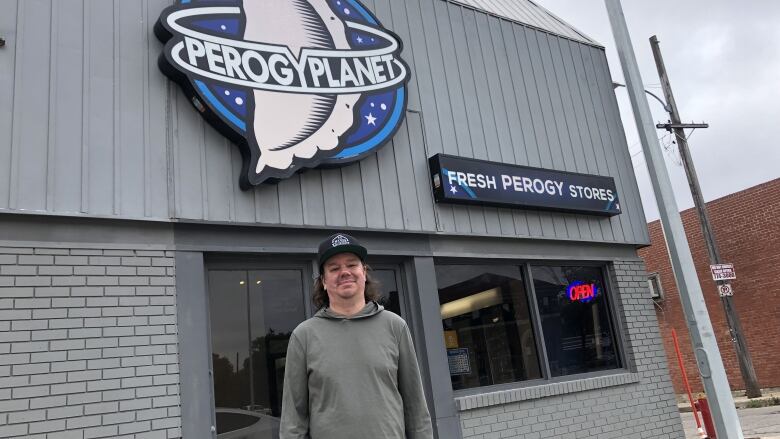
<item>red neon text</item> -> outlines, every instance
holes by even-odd
[[[568,287],[568,294],[569,298],[573,301],[577,301],[586,302],[592,300],[596,295],[597,287],[593,284],[575,284]]]

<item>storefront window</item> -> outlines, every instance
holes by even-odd
[[[609,306],[601,269],[596,267],[560,266],[533,266],[531,270],[536,298],[541,320],[542,332],[552,377],[619,368],[620,363],[609,312]]]
[[[389,310],[402,317],[398,288],[396,277],[396,271],[392,269],[373,269],[370,274],[379,284],[382,295],[379,303]]]
[[[453,390],[541,378],[539,361],[529,309],[529,303],[520,268],[516,266],[504,265],[436,265],[436,271],[441,313]]]
[[[306,318],[303,303],[303,273],[299,270],[232,270],[228,271],[212,270],[209,274],[210,315],[214,392],[218,437],[277,437],[280,414],[286,351],[291,331]]]

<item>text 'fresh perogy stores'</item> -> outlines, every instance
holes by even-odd
[[[499,179],[501,184],[501,190],[557,196],[563,197],[566,192],[570,198],[581,198],[594,200],[611,201],[615,200],[615,193],[610,189],[569,184],[565,193],[564,182],[557,180],[523,177],[524,176],[501,174],[500,176],[477,173],[470,173],[455,171],[446,171],[447,178],[450,185],[459,185],[473,188],[497,190]]]

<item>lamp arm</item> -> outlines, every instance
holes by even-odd
[[[667,113],[671,113],[671,109],[669,107],[665,102],[665,101],[655,94],[645,89],[644,88],[644,92],[649,95],[656,99],[662,106]],[[613,82],[613,88],[623,87],[627,87],[625,85],[617,82]]]

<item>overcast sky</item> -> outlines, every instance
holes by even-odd
[[[704,196],[707,201],[780,177],[780,0],[656,0],[652,1],[622,0],[623,7],[645,88],[663,97],[649,42],[649,36],[657,35],[680,113],[684,122],[708,122],[711,128],[695,130],[689,137],[689,144]],[[603,0],[535,0],[540,4],[579,30],[605,46],[613,80],[625,84]],[[648,222],[659,217],[625,87],[616,92]],[[686,178],[670,135],[659,129],[658,136],[667,150],[665,156],[679,206],[682,211],[693,206]],[[660,104],[652,100],[649,104],[656,122],[668,120]]]

